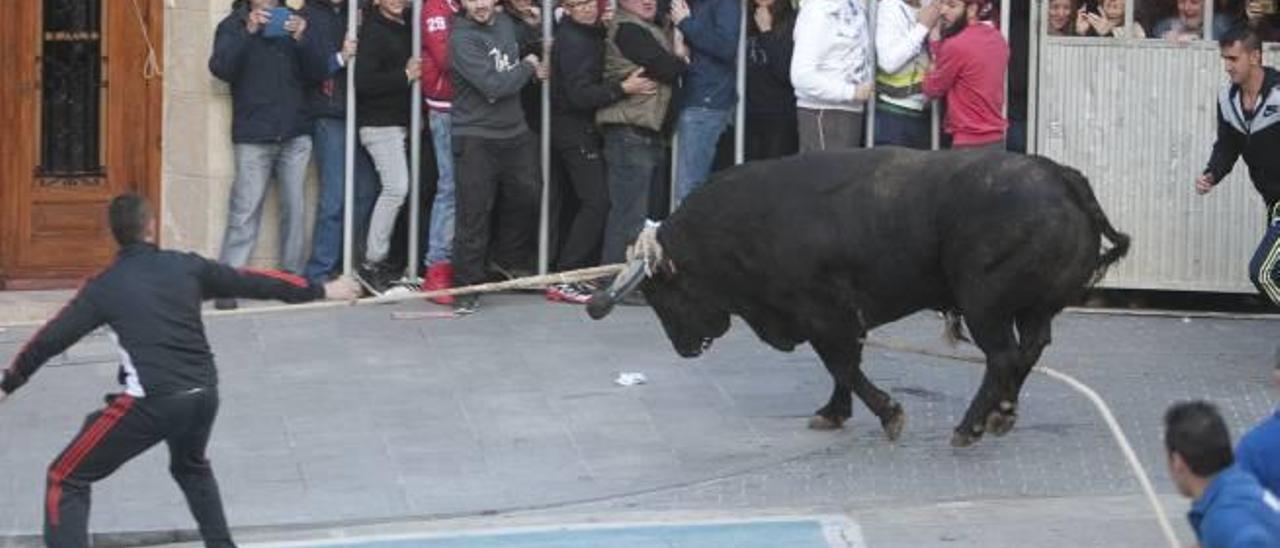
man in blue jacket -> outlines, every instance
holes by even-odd
[[[280,17],[278,0],[248,0],[234,3],[233,10],[217,27],[209,68],[212,74],[230,85],[233,104],[232,137],[236,172],[229,203],[227,224],[220,252],[220,261],[233,267],[242,267],[248,263],[256,241],[268,182],[273,172],[280,186],[281,268],[295,274],[302,273],[305,254],[304,180],[312,148],[305,93],[326,76],[327,60],[316,53],[322,49],[309,43],[306,19],[292,12],[282,24],[283,32],[277,34],[271,24],[273,13]],[[221,299],[216,303],[219,309],[236,308],[235,300]]]
[[[1239,467],[1234,466],[1229,431],[1217,408],[1207,402],[1198,401],[1176,404],[1165,415],[1165,440],[1170,474],[1180,493],[1194,500],[1188,519],[1198,538],[1201,548],[1259,548],[1280,546],[1280,500],[1260,485],[1255,477]]]
[[[688,48],[690,65],[683,77],[680,114],[677,123],[678,144],[676,164],[677,198],[680,202],[703,183],[709,175],[720,136],[730,122],[737,100],[736,82],[737,54],[740,31],[742,5],[736,0],[695,0],[691,8],[685,0],[673,0],[670,12],[671,19],[678,29],[676,51]]]
[[[1236,449],[1236,461],[1238,466],[1254,475],[1262,486],[1274,494],[1280,495],[1280,408],[1277,408],[1274,414],[1260,423],[1242,437]],[[1272,374],[1274,387],[1280,390],[1280,349],[1278,349]]]
[[[332,278],[340,267],[342,258],[345,193],[345,160],[347,67],[356,54],[356,39],[346,37],[349,0],[309,0],[303,15],[312,35],[309,43],[321,49],[315,52],[323,57],[325,64],[325,78],[317,85],[312,87],[309,95],[310,111],[313,121],[311,137],[318,178],[320,184],[310,258],[307,263],[304,275],[307,279],[322,282]],[[354,243],[361,243],[378,193],[377,177],[371,160],[363,147],[356,146],[354,180]]]

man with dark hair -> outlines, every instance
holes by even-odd
[[[1194,500],[1188,518],[1202,548],[1217,548],[1270,547],[1280,545],[1280,500],[1263,488],[1251,474],[1234,465],[1229,431],[1216,407],[1204,401],[1177,403],[1165,415],[1165,441],[1170,475],[1181,494]]]
[[[946,98],[945,131],[952,136],[952,148],[973,148],[1004,150],[1008,124],[1003,113],[1005,101],[1005,79],[1011,50],[1000,31],[990,20],[993,8],[990,0],[940,0],[941,17],[932,32],[929,45],[936,63],[927,73],[922,84],[923,93],[930,98]]]
[[[132,193],[111,200],[108,219],[121,251],[108,268],[85,284],[70,302],[31,339],[0,377],[0,402],[23,385],[44,364],[105,323],[110,327],[109,338],[120,347],[121,362],[118,375],[122,391],[107,397],[107,407],[88,416],[81,430],[48,469],[44,540],[51,547],[87,547],[91,486],[162,440],[170,450],[170,472],[182,490],[207,546],[234,546],[226,522],[217,484],[205,452],[218,406],[217,374],[201,318],[201,301],[211,298],[277,299],[292,303],[322,298],[351,299],[358,295],[358,286],[344,278],[322,285],[280,272],[239,271],[193,254],[163,251],[155,245],[156,223],[147,201]]]
[[[536,235],[538,198],[542,182],[538,170],[538,149],[536,137],[529,131],[521,105],[520,92],[532,78],[546,80],[550,66],[533,52],[521,57],[522,49],[536,38],[531,28],[496,10],[494,0],[462,0],[464,15],[453,19],[449,42],[450,67],[454,92],[451,113],[456,192],[453,262],[455,282],[461,286],[483,282],[494,214],[499,218],[494,255],[521,259],[514,262],[522,265]],[[454,312],[461,315],[475,312],[479,304],[477,295],[463,295],[455,298]]]
[[[1218,135],[1207,166],[1194,183],[1198,194],[1207,194],[1230,173],[1239,157],[1243,157],[1254,185],[1262,197],[1267,209],[1267,227],[1249,265],[1249,276],[1254,285],[1274,304],[1280,304],[1280,222],[1280,156],[1274,152],[1280,148],[1280,95],[1276,89],[1280,84],[1280,72],[1263,66],[1260,41],[1255,33],[1244,26],[1228,32],[1219,43],[1225,70],[1233,83],[1221,92],[1218,102]]]
[[[1262,486],[1274,494],[1280,495],[1280,407],[1276,412],[1256,426],[1242,437],[1236,449],[1236,460],[1238,466],[1254,475]],[[1272,375],[1273,386],[1280,391],[1280,347],[1276,353]]]

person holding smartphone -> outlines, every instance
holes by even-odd
[[[219,256],[221,262],[238,269],[248,263],[256,243],[262,210],[269,183],[273,176],[280,187],[281,268],[293,274],[302,274],[306,255],[305,239],[304,182],[312,148],[306,93],[327,76],[327,59],[317,53],[321,48],[313,47],[305,18],[280,6],[276,0],[246,0],[233,3],[233,11],[218,25],[208,66],[212,74],[230,85],[233,109],[232,134],[235,162],[235,176],[230,195],[225,232]],[[236,308],[236,301],[228,298],[216,301],[219,309]]]
[[[1127,29],[1125,23],[1125,0],[1102,0],[1090,6],[1086,5],[1077,12],[1076,24],[1076,34],[1081,36],[1146,38],[1145,29],[1135,20],[1132,29]]]

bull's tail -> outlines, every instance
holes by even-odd
[[[1094,194],[1087,178],[1079,171],[1071,167],[1059,165],[1059,169],[1073,202],[1087,213],[1095,228],[1111,243],[1111,247],[1102,252],[1098,259],[1098,263],[1089,284],[1091,286],[1097,283],[1105,274],[1109,267],[1127,254],[1131,240],[1130,236],[1115,229],[1103,211]]]

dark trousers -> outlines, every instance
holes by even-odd
[[[893,107],[877,107],[874,132],[876,145],[893,145],[922,150],[928,150],[932,147],[930,114],[926,111],[912,114],[901,112]]]
[[[747,118],[746,122],[745,143],[745,160],[749,161],[783,157],[795,154],[799,151],[798,123],[795,115],[783,115],[779,116],[752,116]]]
[[[571,216],[563,243],[556,261],[556,270],[560,271],[584,268],[599,264],[604,232],[610,207],[604,160],[598,143],[584,143],[576,145],[553,145],[554,160],[559,164],[561,175],[558,179],[561,195],[566,193],[563,187],[570,186],[576,199],[576,210]],[[568,213],[567,207],[558,213]]]
[[[453,147],[456,188],[456,220],[453,255],[455,285],[462,286],[484,282],[486,259],[495,208],[498,216],[493,252],[497,256],[524,264],[532,263],[531,252],[535,249],[538,226],[540,179],[537,141],[531,133],[507,139],[492,139],[463,136],[454,136]]]
[[[1272,208],[1268,218],[1267,229],[1252,258],[1249,268],[1250,278],[1255,287],[1275,305],[1280,305],[1280,203]]]
[[[660,137],[656,132],[630,126],[610,125],[603,129],[604,150],[608,174],[608,194],[611,204],[606,225],[602,261],[609,264],[624,262],[626,249],[644,225],[645,217],[652,210],[649,203],[654,181],[664,179],[662,171],[666,165],[663,155],[666,150]]]
[[[205,452],[219,404],[216,389],[202,389],[167,396],[139,398],[123,395],[114,397],[106,408],[88,415],[80,432],[49,468],[46,497],[44,538],[47,546],[55,548],[79,548],[89,546],[88,526],[91,484],[107,477],[125,463],[162,441],[168,445],[170,456],[170,473],[183,492],[207,547],[234,547],[226,521],[217,483]]]

